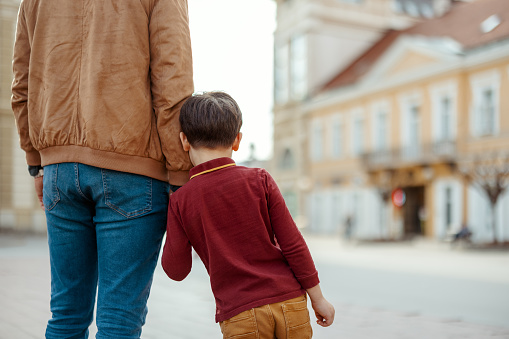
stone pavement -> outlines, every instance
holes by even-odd
[[[317,265],[323,263],[411,272],[416,270],[420,273],[478,279],[509,284],[509,253],[484,253],[450,249],[442,244],[426,241],[411,245],[397,244],[380,244],[364,245],[339,244],[337,239],[306,236],[308,243]],[[49,317],[49,263],[45,236],[23,236],[0,233],[0,339],[16,339],[43,338],[46,322]],[[459,319],[446,319],[422,315],[418,313],[371,308],[350,304],[343,304],[331,298],[336,308],[336,321],[330,328],[321,328],[314,323],[315,339],[334,339],[338,338],[353,339],[373,338],[382,339],[439,339],[470,338],[474,339],[509,338],[509,313],[507,327],[498,327],[464,322]],[[191,275],[182,282],[169,281],[159,265],[156,272],[149,302],[149,312],[143,334],[144,339],[166,338],[187,339],[221,338],[219,327],[213,320],[214,304],[208,281],[208,277],[200,261],[196,259]],[[94,323],[90,330],[90,338],[94,338],[96,330]],[[476,264],[476,273],[472,269],[472,264]],[[417,259],[420,265],[414,265]]]

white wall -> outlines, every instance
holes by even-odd
[[[479,242],[491,242],[493,239],[493,233],[491,224],[492,216],[491,209],[489,201],[484,192],[481,192],[477,187],[470,186],[468,190],[468,224],[473,233],[472,241]],[[496,207],[497,229],[497,241],[509,241],[509,191],[506,191],[498,200]]]
[[[379,195],[374,189],[366,188],[345,189],[338,188],[334,189],[317,189],[310,193],[308,203],[309,222],[310,230],[315,233],[328,234],[344,234],[345,221],[348,215],[353,215],[353,230],[352,237],[357,238],[371,239],[384,237],[389,234],[388,226],[389,222],[384,225],[385,229],[382,229],[381,221],[381,201]]]

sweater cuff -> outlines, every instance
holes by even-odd
[[[37,166],[41,165],[41,160],[40,153],[37,151],[27,151],[26,154],[26,161],[29,166]]]
[[[297,278],[297,279],[303,288],[307,290],[315,286],[320,282],[318,277],[318,273],[316,270],[315,273],[309,276],[301,278]]]

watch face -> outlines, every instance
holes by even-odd
[[[29,166],[28,170],[30,175],[35,177],[36,176],[40,173],[38,172],[43,168],[40,166]]]

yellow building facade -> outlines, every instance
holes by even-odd
[[[466,180],[461,165],[475,156],[491,154],[505,158],[509,165],[509,26],[509,10],[502,0],[480,0],[474,3],[455,5],[443,17],[427,20],[405,30],[389,31],[356,59],[331,78],[320,91],[311,94],[307,100],[275,109],[275,134],[276,176],[288,196],[297,201],[295,215],[312,231],[324,233],[341,233],[355,238],[390,239],[419,235],[443,239],[466,223],[473,232],[474,241],[490,241],[494,235],[490,226],[492,213],[485,193]],[[509,195],[507,191],[498,200],[495,213],[497,224],[496,236],[499,241],[509,241]],[[284,158],[294,165],[285,168],[276,162],[284,163]]]
[[[378,89],[367,88],[354,93],[343,93],[327,103],[315,103],[308,113],[311,129],[309,133],[309,144],[312,161],[309,170],[313,186],[328,190],[355,189],[361,187],[369,192],[373,186],[381,198],[397,188],[403,188],[406,193],[406,204],[401,208],[389,206],[392,218],[385,220],[388,228],[382,236],[400,236],[407,233],[420,233],[430,236],[445,236],[445,231],[451,231],[470,219],[468,213],[468,186],[456,167],[459,161],[470,154],[495,150],[509,151],[509,95],[499,95],[509,92],[509,55],[502,54],[490,61],[465,67],[453,67],[447,71],[440,70],[433,75],[432,68],[441,68],[441,62],[420,57],[413,52],[401,50],[402,63],[395,59],[395,65],[377,79],[371,79],[372,83],[386,83],[401,76],[401,83]],[[493,92],[497,123],[483,135],[477,136],[474,125],[476,92],[488,88]],[[450,207],[439,206],[436,202],[442,185],[446,191],[443,204],[456,204]],[[413,71],[425,69],[430,66],[424,76],[412,79],[407,75]],[[363,210],[356,212],[354,206],[349,213],[358,214],[357,218],[363,218]],[[420,211],[422,220],[418,226]]]

